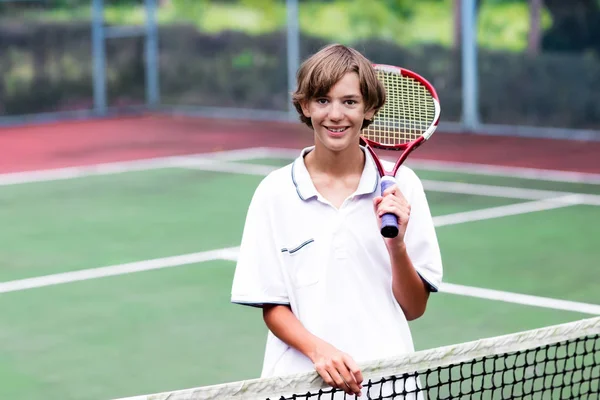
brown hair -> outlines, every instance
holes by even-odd
[[[338,44],[333,44],[323,48],[302,63],[297,74],[297,88],[292,97],[292,102],[299,114],[301,121],[312,128],[311,119],[306,117],[303,113],[301,103],[318,97],[325,96],[334,85],[348,72],[355,72],[359,75],[360,88],[365,104],[365,110],[379,110],[385,102],[386,98],[385,89],[378,79],[370,61],[354,49]],[[372,121],[364,120],[362,128],[367,127]]]

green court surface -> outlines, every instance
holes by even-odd
[[[238,246],[249,201],[262,175],[210,172],[198,169],[171,168],[44,182],[0,186],[0,289],[0,399],[108,399],[255,378],[260,374],[266,332],[259,310],[229,303],[235,259],[208,258],[203,262],[173,262],[166,268],[45,286],[50,278],[39,280],[41,286],[18,291],[16,280],[203,252]],[[578,204],[552,209],[449,224],[437,227],[445,269],[444,282],[475,287],[600,305],[599,233],[600,210],[598,205]],[[419,350],[536,328],[591,317],[576,307],[570,311],[443,293],[432,295],[426,315],[411,323],[415,344]],[[433,215],[437,217],[531,202],[529,198],[516,198],[516,188],[591,194],[600,194],[600,185],[416,170],[423,180],[502,186],[507,197],[426,190]],[[236,161],[275,166],[291,161],[277,156],[270,159]]]

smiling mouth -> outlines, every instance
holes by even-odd
[[[340,134],[344,132],[349,128],[347,127],[342,127],[338,128],[326,127],[328,131],[334,134]]]

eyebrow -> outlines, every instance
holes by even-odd
[[[345,95],[341,97],[341,99],[348,100],[348,99],[355,100],[360,100],[362,97],[362,95],[358,94],[351,94],[349,95]],[[325,95],[321,96],[315,96],[315,98],[326,98],[331,96]]]
[[[343,99],[352,99],[354,100],[361,99],[362,96],[358,94],[353,94],[351,95],[347,95],[340,97]]]

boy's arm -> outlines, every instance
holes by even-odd
[[[388,244],[392,267],[392,289],[394,296],[403,310],[408,321],[414,320],[422,316],[425,311],[429,296],[429,290],[414,267],[410,258],[407,252],[405,242]]]
[[[317,372],[328,385],[342,390],[349,394],[360,394],[363,380],[362,373],[352,358],[311,333],[300,322],[287,305],[263,305],[263,318],[270,331],[277,337],[289,346],[294,348],[309,358],[313,363]]]
[[[392,267],[392,290],[395,298],[403,310],[407,320],[415,320],[424,314],[429,297],[430,290],[414,266],[408,253],[406,244],[404,239],[411,213],[411,207],[397,186],[393,185],[384,192],[383,196],[375,197],[374,202],[375,211],[380,221],[382,215],[386,213],[394,213],[398,219],[399,234],[394,238],[385,238],[385,243],[389,253]]]

